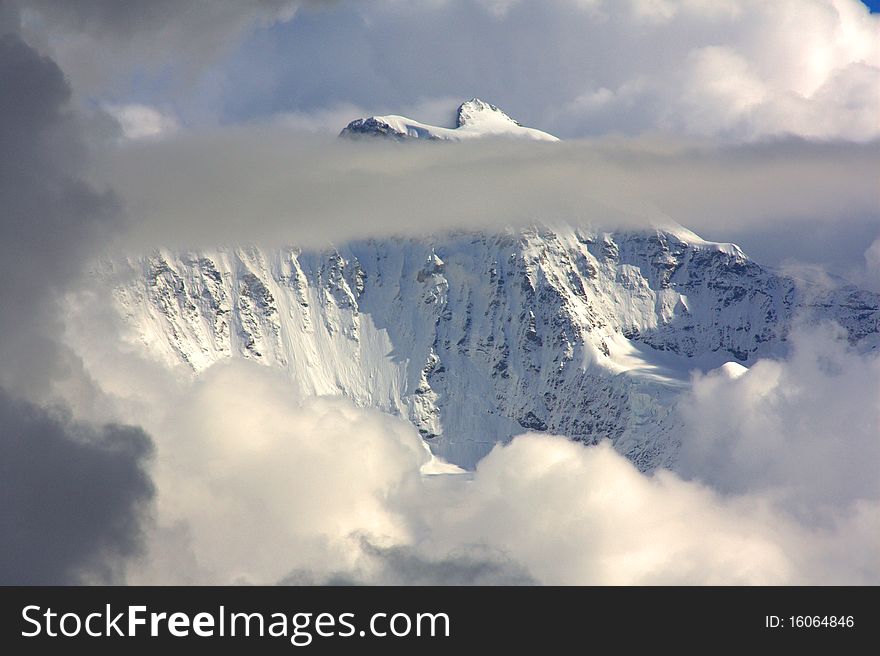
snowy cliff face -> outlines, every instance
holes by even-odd
[[[115,306],[151,355],[169,364],[185,363],[195,375],[221,359],[244,358],[286,371],[306,394],[341,394],[359,403],[406,417],[416,426],[436,454],[470,468],[497,443],[527,430],[557,433],[590,443],[607,437],[643,470],[671,464],[677,454],[675,400],[688,384],[688,370],[737,361],[747,365],[757,357],[782,352],[794,319],[833,319],[845,327],[853,341],[874,349],[880,332],[880,296],[850,288],[824,290],[756,265],[734,245],[710,243],[683,229],[601,233],[579,229],[540,227],[494,233],[459,233],[421,238],[358,241],[321,252],[284,248],[270,251],[250,248],[183,253],[159,251],[147,256],[104,263],[98,274],[111,288]]]
[[[401,141],[415,139],[449,141],[457,141],[492,136],[516,137],[542,141],[558,141],[557,137],[536,129],[524,127],[495,106],[475,98],[464,103],[458,108],[455,128],[446,128],[425,124],[405,117],[394,115],[369,117],[353,121],[341,131],[341,136],[350,137],[378,137],[395,139]]]

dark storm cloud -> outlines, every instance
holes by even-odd
[[[245,3],[235,0],[213,0],[207,3],[202,0],[129,0],[122,2],[115,0],[78,0],[74,2],[59,2],[51,0],[21,0],[20,4],[25,7],[33,8],[49,18],[67,26],[101,35],[110,35],[120,38],[128,37],[143,32],[156,32],[174,23],[199,21],[203,26],[228,27],[241,21],[255,21],[271,15],[282,16],[299,6],[307,5],[335,4],[336,0],[257,0]]]
[[[59,67],[26,44],[19,36],[17,15],[6,4],[0,12],[0,281],[0,495],[3,501],[0,511],[0,583],[72,583],[85,580],[113,578],[118,557],[138,551],[140,509],[152,496],[151,484],[142,467],[153,446],[148,436],[138,429],[114,426],[92,429],[63,418],[67,410],[50,413],[39,403],[49,395],[52,383],[68,374],[56,338],[61,325],[57,299],[74,284],[97,245],[121,224],[115,201],[108,195],[97,192],[80,179],[76,172],[88,154],[79,121],[67,108],[70,90]]]
[[[428,558],[413,547],[405,546],[382,547],[364,539],[361,544],[364,555],[381,564],[381,574],[377,577],[380,581],[400,585],[533,585],[537,583],[523,566],[511,560],[502,553],[485,546],[461,547],[441,558]]]
[[[80,0],[76,2],[58,2],[51,0],[19,0],[18,4],[23,10],[32,12],[52,29],[82,34],[101,42],[114,44],[118,48],[122,46],[150,49],[150,54],[158,54],[163,47],[172,48],[177,56],[194,57],[206,61],[228,46],[243,29],[250,25],[272,22],[289,18],[299,6],[321,3],[307,0],[258,0],[246,3],[235,0],[130,0],[123,2],[116,0]],[[141,64],[149,67],[149,61]]]
[[[115,203],[110,196],[97,192],[71,173],[86,154],[79,136],[76,119],[66,111],[69,90],[61,71],[55,63],[39,55],[15,34],[8,32],[0,37],[0,199],[3,208],[0,223],[0,276],[5,281],[0,289],[0,353],[4,364],[0,380],[7,385],[13,377],[18,388],[38,386],[51,368],[54,350],[49,336],[54,320],[53,296],[68,286],[77,275],[94,242],[118,223]]]
[[[369,572],[356,570],[335,572],[324,576],[318,576],[310,570],[297,570],[290,573],[277,584],[282,585],[436,585],[452,586],[473,585],[534,585],[538,583],[523,566],[507,558],[504,554],[483,545],[463,546],[443,557],[431,558],[419,552],[417,548],[406,545],[383,547],[375,544],[366,536],[360,540],[361,555],[369,562]]]
[[[118,559],[139,552],[142,513],[153,496],[153,486],[143,467],[152,451],[152,441],[142,430],[132,427],[109,425],[96,429],[77,424],[27,402],[13,400],[0,389],[0,496],[3,500],[0,510],[0,584],[74,584],[87,580],[116,581]]]
[[[300,7],[335,4],[337,0],[258,0],[247,2],[232,0],[129,0],[85,0],[73,2],[55,2],[51,0],[18,0],[25,19],[25,29],[34,42],[40,42],[50,51],[57,54],[77,93],[129,92],[130,75],[170,75],[185,88],[194,89],[192,83],[205,68],[236,48],[242,38],[253,28],[289,20]]]

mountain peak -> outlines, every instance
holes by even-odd
[[[520,124],[511,118],[498,107],[475,97],[461,104],[458,109],[457,114],[456,127],[459,128],[468,125],[472,125],[489,119],[496,120],[503,120],[519,126]]]
[[[545,141],[558,141],[557,137],[536,129],[525,127],[511,118],[499,108],[478,98],[473,98],[458,106],[456,125],[453,129],[426,124],[403,116],[394,115],[365,117],[351,122],[341,131],[341,136],[352,137],[366,136],[387,138],[399,141],[414,139],[450,141],[459,141],[467,139],[485,137],[511,137]]]

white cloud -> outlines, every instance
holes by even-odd
[[[108,104],[103,107],[119,124],[125,139],[134,140],[164,137],[180,128],[179,124],[176,118],[169,113],[164,113],[155,108],[140,104],[132,104],[120,105]]]
[[[160,527],[152,542],[162,555],[162,543],[171,539],[176,546],[152,564],[143,576],[171,582],[181,574],[179,549],[199,565],[186,574],[188,582],[246,581],[270,584],[294,569],[306,568],[318,574],[355,567],[361,533],[391,544],[406,543],[409,529],[395,507],[397,499],[408,496],[418,481],[420,467],[429,456],[411,425],[381,413],[358,409],[342,399],[301,399],[284,374],[245,362],[216,366],[167,408],[165,416],[150,426],[161,441],[154,476],[158,489],[157,508]]]
[[[690,429],[683,437],[679,471],[727,492],[768,494],[799,513],[818,518],[865,499],[880,501],[880,354],[859,355],[847,344],[845,331],[830,324],[811,329],[800,327],[790,336],[791,352],[786,360],[760,360],[741,376],[733,378],[718,371],[695,377],[690,398],[681,407]]]
[[[546,584],[585,584],[782,583],[802,576],[786,553],[789,528],[751,499],[724,500],[708,489],[683,481],[667,471],[647,478],[606,443],[591,447],[541,435],[516,437],[508,447],[496,447],[479,465],[470,485],[446,492],[447,504],[424,511],[424,520],[433,529],[424,547],[431,552],[453,549],[457,544],[485,543],[504,550],[517,562],[524,563],[532,576]]]
[[[488,229],[539,221],[589,222],[614,227],[644,224],[645,220],[670,217],[708,239],[740,242],[748,254],[753,243],[775,258],[770,264],[801,255],[799,247],[815,234],[816,263],[848,268],[863,258],[864,244],[857,238],[846,240],[854,229],[871,233],[880,212],[874,172],[880,165],[876,144],[822,144],[794,141],[733,146],[694,140],[611,138],[540,145],[491,141],[446,147],[435,144],[359,143],[289,129],[282,118],[273,124],[178,133],[165,139],[136,141],[106,152],[92,172],[95,185],[113,188],[135,220],[123,248],[192,247],[247,243],[319,245],[356,238],[432,232],[461,228]],[[313,130],[327,118],[289,117],[300,128]],[[847,251],[834,250],[835,240],[844,240]]]
[[[481,4],[485,7],[488,12],[498,18],[504,18],[513,6],[517,4],[521,0],[480,0]]]
[[[758,107],[765,101],[767,92],[763,83],[750,68],[749,62],[741,55],[730,48],[717,46],[709,46],[692,51],[688,56],[685,65],[682,106],[688,108],[684,115],[688,123],[686,131],[701,134],[711,134],[731,129],[746,114]]]
[[[616,24],[639,64],[616,66],[599,84],[594,81],[573,100],[565,102],[555,121],[562,125],[574,123],[589,131],[618,130],[626,132],[652,130],[750,140],[790,134],[807,138],[868,140],[877,136],[880,128],[876,119],[880,106],[880,22],[859,2],[847,0],[799,2],[667,2],[663,0],[641,0],[632,3],[634,18],[647,24],[640,33],[622,23]],[[602,103],[583,102],[597,97],[601,93]]]
[[[437,575],[482,563],[546,583],[785,582],[798,574],[786,553],[786,536],[775,517],[750,500],[725,501],[709,490],[666,473],[648,479],[606,444],[590,449],[557,437],[525,436],[487,456],[473,476],[420,477],[419,469],[428,457],[416,432],[410,425],[339,399],[300,399],[282,374],[247,362],[216,367],[168,407],[163,420],[150,426],[158,441],[156,470],[158,525],[149,542],[149,556],[131,571],[131,582],[269,583],[285,578],[318,581],[340,576],[367,582],[395,581],[393,562],[402,558],[416,559],[415,580],[437,568]]]
[[[705,584],[878,583],[880,575],[876,554],[880,524],[880,499],[876,479],[876,405],[861,409],[877,391],[877,358],[858,357],[825,333],[803,336],[791,360],[760,363],[742,375],[697,379],[690,419],[694,433],[686,461],[705,481],[688,481],[667,470],[647,477],[605,443],[592,448],[547,435],[525,435],[493,450],[471,475],[420,476],[427,455],[415,430],[404,422],[335,398],[302,399],[283,374],[247,361],[217,366],[193,384],[164,371],[160,381],[134,358],[122,362],[105,345],[82,351],[88,370],[130,419],[140,420],[156,439],[157,520],[144,558],[129,562],[130,583],[326,582],[409,583]],[[846,433],[829,433],[835,418],[850,412]]]
[[[631,5],[634,16],[640,20],[662,23],[668,22],[676,13],[676,5],[668,0],[632,0]]]
[[[176,106],[189,123],[229,121],[224,109],[254,118],[281,112],[304,114],[328,112],[340,106],[364,107],[369,114],[389,109],[396,113],[425,99],[484,97],[526,124],[566,137],[613,133],[639,134],[660,131],[752,140],[791,134],[809,138],[867,140],[880,135],[880,20],[858,0],[629,0],[441,0],[330,2],[319,12],[294,11],[302,2],[272,0],[254,5],[220,1],[194,10],[188,3],[126,3],[127,11],[103,0],[63,4],[28,0],[25,25],[34,42],[43,41],[57,54],[78,93],[86,97],[115,97],[143,86],[159,89],[149,103]],[[286,22],[280,38],[258,29]],[[604,95],[600,105],[577,101]],[[96,42],[105,56],[95,60]]]

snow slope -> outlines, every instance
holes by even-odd
[[[341,131],[341,136],[354,137],[370,136],[390,138],[401,140],[417,139],[458,141],[489,136],[514,137],[545,141],[558,141],[557,137],[536,129],[524,127],[495,106],[475,98],[462,104],[457,111],[456,128],[446,128],[425,124],[405,117],[394,115],[369,117],[353,121]]]
[[[864,349],[876,348],[880,331],[880,296],[849,287],[827,290],[752,263],[735,245],[707,242],[683,229],[606,233],[568,227],[537,227],[493,233],[463,232],[426,237],[357,241],[319,252],[287,247],[268,250],[249,248],[178,253],[161,250],[148,255],[104,262],[95,275],[130,328],[131,339],[166,365],[185,364],[195,376],[221,359],[243,358],[284,370],[306,394],[333,394],[410,419],[437,455],[469,468],[495,444],[527,430],[560,433],[588,443],[607,437],[644,471],[673,463],[677,451],[674,401],[688,385],[688,370],[713,368],[732,360],[747,366],[758,357],[782,353],[794,319],[838,321]]]

